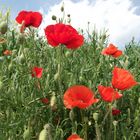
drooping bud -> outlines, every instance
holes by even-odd
[[[8,28],[7,22],[3,21],[4,22],[1,22],[0,26],[0,30],[1,34],[5,34],[7,32]]]

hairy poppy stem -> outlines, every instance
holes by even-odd
[[[88,140],[87,129],[88,129],[87,126],[88,119],[89,118],[85,117],[85,113],[83,111],[85,110],[80,110],[81,117],[84,131],[84,140]]]
[[[57,73],[58,75],[58,79],[57,79],[58,81],[59,91],[62,99],[62,56],[63,58],[62,54],[63,56],[62,51],[62,46],[60,46],[57,51],[58,67]]]

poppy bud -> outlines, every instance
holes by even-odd
[[[19,34],[17,40],[17,44],[23,44],[25,40],[25,38],[24,34]]]
[[[29,48],[24,48],[24,50],[23,50],[26,55],[29,51]]]
[[[57,72],[54,76],[54,80],[57,81],[59,77],[59,73]]]
[[[23,134],[23,139],[26,140],[30,139],[31,137],[31,130],[28,126],[27,130],[26,128]]]
[[[20,63],[24,63],[25,58],[23,52],[18,58],[18,60]]]
[[[56,107],[56,97],[54,92],[50,100],[50,105],[52,109],[55,109]]]
[[[72,53],[68,51],[65,53],[65,57],[69,57],[71,54]]]
[[[13,65],[12,62],[11,62],[8,67],[9,72],[11,70]]]
[[[90,121],[88,121],[88,125],[91,126],[92,124],[92,122]]]
[[[138,103],[140,104],[140,96],[138,99]]]
[[[96,121],[98,121],[98,118],[99,114],[97,113],[93,113],[93,119]]]
[[[73,121],[74,121],[74,114],[73,110],[70,110],[69,115],[70,120]]]
[[[57,18],[54,14],[52,17],[52,20],[56,20]]]
[[[1,22],[0,26],[0,30],[1,34],[5,34],[7,31],[8,27],[7,23],[3,21],[4,22]]]
[[[119,121],[114,120],[113,123],[114,126],[117,126],[118,122]]]
[[[40,132],[39,136],[39,140],[52,140],[51,133],[51,129],[49,124],[47,124],[43,127],[45,128]]]
[[[64,10],[64,6],[61,7],[61,12],[65,11]]]

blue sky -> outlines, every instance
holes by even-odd
[[[37,11],[41,8],[43,8],[45,12],[48,12],[48,9],[52,6],[61,2],[63,0],[0,0],[0,8],[4,6],[4,7],[12,9],[11,10],[11,17],[14,18],[20,10],[37,10]],[[130,0],[134,3],[132,4],[135,5],[139,7],[138,9],[137,7],[136,13],[139,14],[140,14],[140,0]],[[83,1],[81,0],[71,0],[71,1],[76,3],[77,2]],[[89,0],[90,2],[94,2],[98,0]]]
[[[140,0],[0,0],[0,10],[3,6],[4,8],[2,9],[9,8],[11,9],[11,18],[14,19],[18,14],[21,10],[42,11],[43,17],[44,15],[44,20],[41,26],[42,30],[42,34],[44,32],[44,28],[49,24],[53,24],[51,20],[51,16],[54,15],[61,17],[60,8],[62,5],[62,1],[64,1],[65,5],[65,9],[67,14],[71,14],[72,22],[72,26],[76,28],[81,28],[85,30],[87,29],[87,23],[90,22],[90,28],[91,32],[94,28],[96,24],[98,31],[103,28],[108,29],[108,33],[110,36],[110,42],[115,43],[119,48],[123,48],[127,42],[128,43],[132,38],[133,37],[135,37],[136,41],[140,41],[140,29],[139,31],[140,25]]]

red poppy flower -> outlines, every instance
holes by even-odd
[[[112,73],[113,73],[112,79],[112,83],[113,87],[118,89],[121,90],[125,90],[130,88],[136,85],[137,85],[137,83],[134,79],[130,72],[124,69],[123,69],[116,67],[115,67]]]
[[[82,108],[80,109],[86,108],[90,106],[94,103],[98,102],[99,99],[94,98],[94,94],[93,93],[90,89],[85,86],[81,85],[77,85],[73,86],[67,89],[67,91],[65,93],[63,98],[64,104],[67,107],[65,108],[71,109],[75,107]]]
[[[38,27],[39,27],[42,21],[42,15],[38,12],[26,11],[22,11],[20,12],[19,13],[17,17],[16,16],[16,21],[20,24],[24,24],[25,28],[26,27],[32,26],[37,28]]]
[[[48,98],[42,98],[40,99],[42,103],[46,104],[50,103],[49,102]]]
[[[121,111],[115,108],[112,108],[112,115],[115,116],[120,114],[121,112]]]
[[[98,90],[103,100],[107,102],[111,102],[122,97],[122,94],[121,94],[116,91],[111,87],[107,87],[100,85],[98,86]]]
[[[47,26],[44,31],[45,31],[45,34],[49,44],[53,46],[54,47],[56,47],[61,44],[65,45],[68,49],[74,49],[78,48],[83,44],[84,40],[83,36],[78,34],[78,33],[72,26],[63,24],[64,23],[57,23],[59,24],[51,25]]]
[[[41,78],[42,77],[43,69],[44,68],[34,67],[32,70],[32,77]]]
[[[122,55],[122,51],[120,50],[118,50],[118,48],[112,44],[108,44],[110,45],[108,47],[103,49],[101,53],[101,54],[106,55],[110,55],[116,58]]]
[[[12,51],[10,50],[6,50],[2,53],[5,55],[11,55],[12,53]]]
[[[74,134],[70,135],[67,139],[68,140],[84,140],[81,138],[76,134]]]

